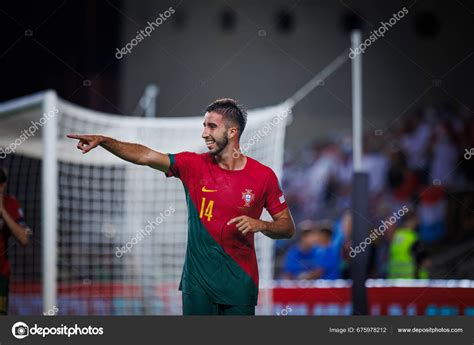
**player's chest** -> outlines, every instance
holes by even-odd
[[[204,213],[212,208],[218,209],[224,211],[233,212],[240,211],[241,214],[249,214],[260,211],[263,206],[264,196],[264,187],[265,183],[257,178],[250,176],[237,176],[233,174],[216,175],[208,174],[203,174],[194,182],[194,191],[195,201],[200,212]]]

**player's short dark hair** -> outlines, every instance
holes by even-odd
[[[239,138],[240,138],[245,128],[247,121],[247,113],[243,108],[236,100],[229,98],[223,98],[215,101],[208,105],[205,112],[215,112],[223,116],[226,122],[230,122],[237,125],[239,129]]]
[[[7,181],[8,177],[7,171],[4,168],[0,167],[0,183],[3,183]]]

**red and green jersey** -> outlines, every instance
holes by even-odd
[[[2,217],[0,215],[0,276],[8,278],[10,277],[11,270],[7,255],[8,241],[10,234],[10,230]],[[17,200],[13,196],[7,195],[3,195],[3,202],[4,208],[13,219],[16,222],[22,225],[26,225],[25,224],[23,216],[23,212]]]
[[[220,167],[209,153],[200,154],[189,152],[183,152],[176,154],[169,154],[171,165],[166,175],[180,178],[184,186],[188,210],[188,238],[186,254],[180,288],[185,293],[196,293],[204,291],[215,303],[230,305],[256,305],[258,296],[258,272],[253,233],[242,235],[237,229],[236,224],[226,225],[230,219],[244,215],[257,219],[260,218],[264,207],[272,215],[281,212],[287,205],[275,174],[270,168],[249,157],[244,168],[240,170],[227,170]]]

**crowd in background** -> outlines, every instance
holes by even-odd
[[[447,213],[448,204],[458,192],[472,192],[474,185],[474,156],[471,160],[468,151],[474,147],[474,114],[465,108],[457,109],[448,104],[428,106],[388,123],[384,129],[373,128],[365,132],[363,147],[362,166],[369,178],[369,223],[373,225],[367,231],[370,260],[369,276],[381,278],[429,278],[430,270],[429,250],[442,242],[448,234]],[[298,229],[296,239],[291,243],[282,241],[277,244],[277,277],[288,279],[332,279],[349,277],[348,262],[355,243],[351,243],[352,223],[351,203],[353,166],[352,161],[352,139],[350,134],[340,132],[316,141],[299,157],[287,153],[283,174],[283,187]],[[473,211],[467,213],[464,225],[474,234]],[[373,231],[381,224],[386,224],[385,230],[375,236]],[[393,222],[387,222],[395,213],[402,214]]]

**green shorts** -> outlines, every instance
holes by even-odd
[[[183,292],[182,295],[183,311],[183,315],[255,315],[255,306],[239,305],[227,305],[214,303],[205,293],[187,293]]]
[[[0,315],[7,315],[8,313],[8,305],[9,285],[9,278],[2,276],[0,276]]]

